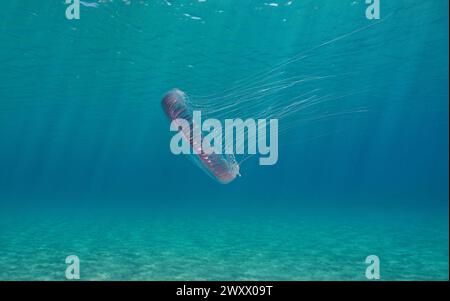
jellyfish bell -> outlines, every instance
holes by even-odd
[[[239,175],[240,177],[239,165],[233,154],[222,154],[210,149],[208,150],[202,148],[202,142],[203,138],[201,132],[198,133],[193,129],[197,126],[202,126],[194,123],[192,106],[186,94],[179,89],[172,89],[162,98],[162,106],[165,113],[171,122],[175,124],[177,130],[188,146],[194,150],[190,156],[198,167],[218,182],[222,184],[226,184],[231,182]],[[188,125],[183,127],[183,124]]]

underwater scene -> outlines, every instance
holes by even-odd
[[[51,0],[33,1],[3,0],[0,12],[0,280],[183,280],[339,280],[449,280],[449,2],[445,0],[94,0]]]

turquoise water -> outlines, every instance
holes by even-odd
[[[80,20],[66,20],[64,1],[6,1],[0,12],[0,280],[65,280],[66,257],[75,253],[81,260],[81,280],[365,280],[365,257],[374,254],[380,258],[381,280],[449,280],[448,188],[448,1],[381,1],[381,21],[366,20],[364,1],[186,1],[98,1],[97,7],[81,6]],[[184,157],[172,155],[168,146],[172,135],[160,104],[163,94],[176,86],[194,96],[215,94],[227,97],[207,100],[208,105],[219,108],[226,100],[237,104],[236,118],[262,112],[275,102],[286,108],[298,94],[312,93],[324,101],[308,102],[280,120],[279,159],[275,166],[259,166],[257,155],[241,163],[241,176],[228,185],[217,184]],[[313,79],[291,89],[282,89],[257,101],[249,110],[237,93],[227,95],[226,91],[243,80],[288,60],[293,61],[277,69],[282,72],[276,80]],[[264,77],[262,83],[273,86],[276,78]],[[262,82],[247,80],[247,88]]]

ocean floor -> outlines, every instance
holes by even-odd
[[[80,258],[81,280],[365,280],[365,257],[373,254],[380,257],[381,280],[449,280],[449,243],[448,220],[406,218],[380,223],[357,220],[332,219],[324,221],[301,217],[284,219],[259,216],[249,217],[206,217],[153,215],[134,217],[102,216],[78,217],[70,219],[64,217],[32,218],[15,218],[10,216],[0,219],[0,280],[65,280],[66,256],[74,254]]]

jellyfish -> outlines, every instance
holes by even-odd
[[[188,130],[180,126],[180,132],[194,152],[191,156],[195,164],[211,177],[221,184],[228,184],[240,176],[242,163],[253,155],[245,154],[237,158],[237,154],[223,154],[202,149],[201,142],[204,137],[194,133],[193,112],[199,109],[204,116],[222,119],[237,117],[241,119],[278,119],[280,123],[279,135],[299,127],[299,123],[318,121],[349,114],[368,112],[367,107],[355,107],[343,110],[332,106],[333,101],[368,92],[364,87],[353,90],[341,90],[337,92],[333,90],[337,83],[347,81],[359,73],[347,71],[338,73],[318,74],[298,74],[301,69],[301,62],[313,56],[317,50],[321,49],[364,31],[382,22],[382,20],[336,37],[297,54],[266,69],[234,82],[230,87],[215,93],[206,95],[196,94],[188,94],[178,89],[174,89],[166,93],[162,101],[162,107],[171,122],[175,122],[179,119],[185,119],[189,124]],[[244,146],[256,134],[246,130],[246,139],[237,142],[244,145],[235,145],[236,149]]]

